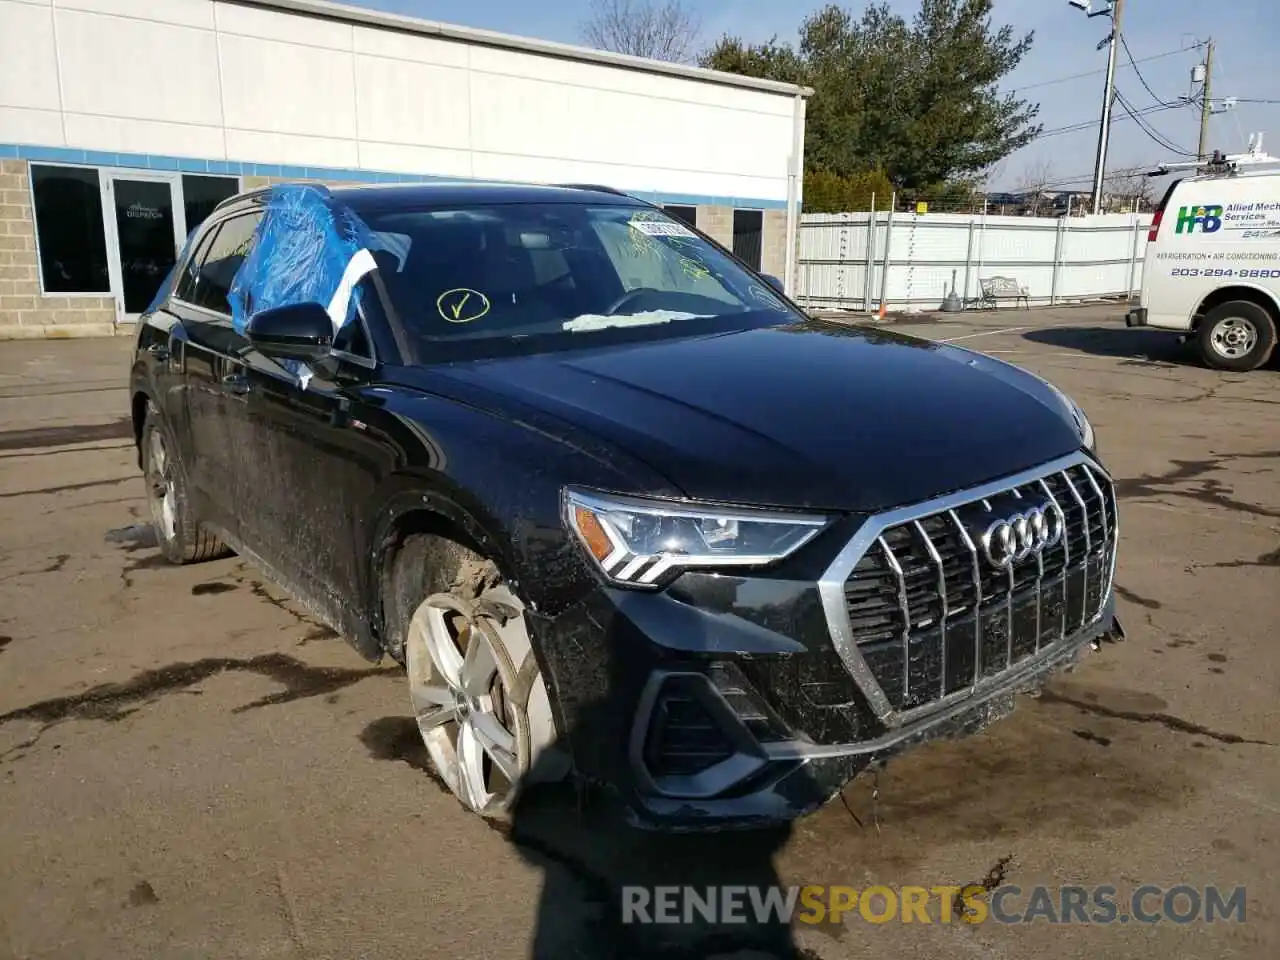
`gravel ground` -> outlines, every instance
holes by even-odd
[[[937,885],[973,883],[1115,885],[1122,899],[1140,884],[1248,887],[1246,922],[1209,924],[869,924],[854,911],[838,924],[798,925],[793,937],[807,957],[834,960],[880,951],[917,957],[1272,957],[1280,955],[1280,913],[1266,894],[1280,880],[1280,769],[1277,765],[1280,603],[1280,376],[1274,368],[1240,376],[1206,371],[1168,334],[1125,330],[1113,307],[989,313],[891,326],[914,335],[955,342],[1031,368],[1075,396],[1090,414],[1121,499],[1120,611],[1129,640],[1088,655],[1081,667],[982,736],[924,747],[846,790],[846,799],[778,834],[667,838],[632,834],[601,807],[555,791],[536,795],[511,828],[498,829],[464,813],[425,771],[399,671],[369,665],[239,558],[177,569],[162,564],[148,530],[127,415],[128,340],[0,343],[0,886],[0,958],[539,957],[703,956],[735,950],[764,935],[748,926],[711,938],[702,930],[619,926],[617,887],[632,882]]]

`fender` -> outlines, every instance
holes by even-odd
[[[1195,319],[1204,315],[1205,311],[1204,306],[1207,301],[1220,295],[1223,291],[1232,289],[1245,290],[1261,295],[1271,306],[1274,315],[1280,319],[1280,301],[1273,290],[1255,283],[1233,281],[1216,288],[1202,297],[1188,316],[1188,329],[1193,328]]]

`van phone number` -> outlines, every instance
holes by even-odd
[[[1246,269],[1236,270],[1229,268],[1176,268],[1171,271],[1171,276],[1178,277],[1223,278],[1252,279],[1280,279],[1280,269]]]

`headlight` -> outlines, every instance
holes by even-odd
[[[732,510],[565,490],[566,521],[606,577],[619,585],[656,586],[665,575],[694,567],[762,566],[786,557],[814,538],[828,522],[828,518],[749,510]]]
[[[1092,452],[1096,452],[1096,438],[1092,427],[1086,415],[1081,407],[1061,390],[1045,381],[1062,403],[1072,418],[1080,435],[1083,446]]]

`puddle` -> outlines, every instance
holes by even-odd
[[[149,523],[140,523],[110,530],[103,536],[106,543],[124,544],[127,552],[158,547],[158,543],[153,526]]]
[[[127,417],[104,424],[60,426],[0,432],[0,450],[20,450],[52,447],[134,437],[132,419]]]
[[[191,589],[191,594],[195,596],[214,595],[235,591],[237,589],[236,585],[220,582],[207,582],[194,585]]]
[[[1162,608],[1162,604],[1158,601],[1144,597],[1131,590],[1116,583],[1115,590],[1118,595],[1128,601],[1147,609],[1158,610]]]
[[[152,905],[159,903],[160,899],[149,881],[143,880],[134,886],[130,892],[127,901],[128,907],[138,907]]]
[[[377,668],[355,669],[312,666],[285,654],[274,653],[246,659],[210,658],[188,663],[179,663],[141,673],[122,683],[100,685],[74,695],[42,701],[0,715],[0,725],[16,721],[33,721],[43,725],[35,737],[20,746],[29,748],[51,727],[68,720],[90,720],[118,722],[130,716],[143,706],[169,694],[191,692],[186,689],[223,672],[247,672],[270,678],[284,689],[232,709],[233,714],[330,694],[371,677],[399,675],[400,668]]]
[[[59,554],[52,558],[47,566],[41,569],[41,573],[51,573],[60,571],[70,559],[70,554]]]

